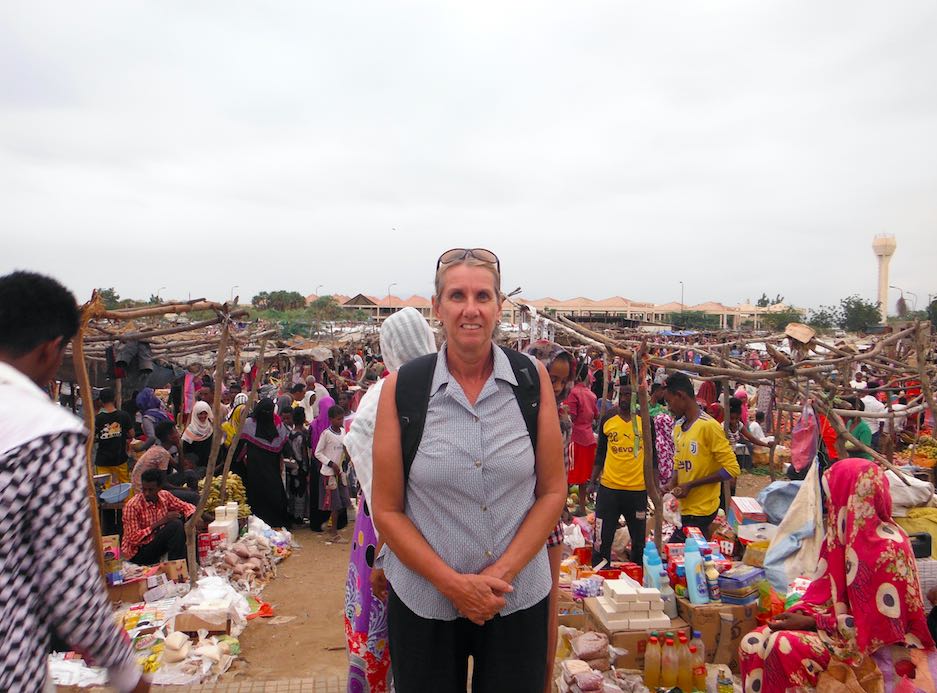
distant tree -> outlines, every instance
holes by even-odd
[[[772,313],[768,313],[762,316],[762,318],[766,325],[775,331],[781,331],[785,329],[787,325],[793,322],[799,322],[802,316],[797,311],[791,310],[786,310],[780,312]]]
[[[859,332],[873,325],[877,325],[882,321],[878,303],[866,300],[857,295],[852,295],[840,301],[839,319],[838,323],[841,328],[850,332]]]
[[[299,292],[293,291],[278,290],[270,292],[261,292],[253,297],[251,302],[254,307],[262,310],[266,309],[280,311],[294,310],[304,308],[306,304],[305,299]]]
[[[147,302],[148,304],[153,305],[158,305],[164,302],[162,298],[155,294],[151,294]]]
[[[720,329],[720,318],[716,315],[711,315],[701,311],[686,311],[682,312],[669,314],[669,321],[675,329],[717,330]]]
[[[820,329],[829,329],[839,324],[838,307],[821,306],[820,308],[810,310],[807,320],[807,324],[812,327]]]
[[[908,304],[903,294],[902,294],[896,303],[896,311],[897,315],[901,318],[907,318],[910,311]]]
[[[121,306],[121,300],[119,295],[113,287],[98,289],[98,295],[104,304],[105,308],[112,310]]]
[[[928,319],[931,321],[932,325],[937,325],[937,297],[928,305],[927,310]]]
[[[766,307],[778,304],[783,303],[784,299],[784,295],[777,294],[773,300],[769,298],[767,294],[763,292],[761,297],[757,300],[756,305],[758,307]]]

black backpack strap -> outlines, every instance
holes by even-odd
[[[536,364],[530,357],[510,348],[501,347],[508,359],[518,383],[513,389],[535,453],[537,448],[538,417],[540,401],[540,379]]]
[[[430,395],[430,391],[437,361],[437,353],[432,353],[413,359],[406,363],[399,369],[396,384],[395,399],[400,427],[404,485],[406,491],[410,469],[419,447],[423,432]]]

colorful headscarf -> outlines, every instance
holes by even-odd
[[[908,537],[891,517],[892,504],[887,477],[877,464],[864,459],[850,458],[834,463],[823,476],[823,488],[828,501],[827,527],[816,576],[800,602],[790,610],[807,612],[817,619],[818,630],[836,633],[846,642],[845,650],[839,654],[849,659],[850,653],[869,654],[883,646],[902,643],[915,648],[934,649],[934,643],[927,626],[916,563]]]
[[[157,423],[161,421],[166,421],[171,420],[169,416],[162,408],[162,404],[152,388],[146,387],[138,393],[135,401],[137,408],[144,416],[148,416]]]
[[[287,442],[288,432],[284,426],[275,422],[275,406],[272,398],[263,398],[255,407],[249,418],[245,421],[242,431],[242,439],[247,441],[263,449],[274,452],[279,452]]]

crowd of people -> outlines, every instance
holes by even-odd
[[[349,691],[464,690],[470,669],[474,690],[548,691],[556,645],[556,608],[565,524],[595,501],[594,563],[611,560],[615,534],[623,524],[629,532],[631,560],[639,563],[647,535],[648,481],[679,500],[683,525],[708,533],[719,508],[724,506],[723,485],[751,465],[753,448],[773,446],[776,405],[771,388],[738,386],[726,394],[721,380],[691,378],[686,372],[659,369],[641,384],[627,362],[604,363],[584,351],[541,340],[519,352],[495,345],[493,338],[501,310],[500,262],[484,249],[452,249],[437,260],[433,308],[444,336],[440,349],[426,320],[410,307],[393,314],[380,327],[380,353],[364,349],[321,364],[300,361],[286,371],[227,371],[219,388],[201,367],[192,366],[166,394],[143,388],[121,403],[109,387],[96,393],[96,466],[116,483],[131,483],[135,493],[124,506],[122,551],[129,560],[145,564],[185,555],[183,524],[196,511],[198,485],[217,446],[219,463],[234,446],[232,470],[242,477],[253,513],[275,528],[307,524],[331,543],[347,543],[341,531],[355,513],[343,610],[349,658]],[[45,390],[78,323],[74,298],[54,280],[24,272],[0,278],[0,470],[6,525],[28,527],[31,512],[44,516],[49,526],[10,535],[3,556],[30,556],[38,568],[1,575],[0,624],[18,627],[0,650],[5,659],[0,688],[13,689],[28,675],[40,681],[47,629],[104,663],[119,690],[147,689],[111,622],[94,571],[79,462],[85,439],[80,422],[52,405]],[[862,457],[920,423],[920,416],[905,416],[892,425],[862,412],[898,411],[918,395],[916,383],[895,383],[862,369],[850,374],[849,428],[861,446],[846,450],[828,421],[820,421],[828,530],[817,578],[799,603],[744,639],[740,660],[745,690],[776,690],[782,680],[809,687],[827,667],[912,659],[911,652],[934,653],[908,537],[891,521],[886,479],[877,465]],[[81,605],[81,620],[31,596],[53,576],[73,575],[77,565],[83,579],[55,581],[63,599]],[[56,466],[73,483],[25,494],[23,484]],[[637,385],[650,388],[649,417],[644,421],[635,396]],[[42,324],[20,307],[42,294]],[[58,506],[74,509],[65,521],[47,512]],[[248,411],[249,392],[257,379],[258,402]],[[678,360],[708,359],[683,348]],[[642,433],[649,427],[653,446],[645,450]],[[734,357],[756,362],[759,355],[738,353]],[[215,447],[215,415],[223,438]]]

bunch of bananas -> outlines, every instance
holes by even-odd
[[[247,502],[247,496],[242,480],[237,474],[229,473],[226,486],[226,496],[228,501],[237,501],[239,505],[238,512],[238,518],[245,518],[251,516],[251,509]],[[207,509],[212,509],[221,504],[221,477],[218,476],[213,478],[211,489],[206,506]],[[199,481],[199,490],[201,491],[204,486],[204,479]]]
[[[937,441],[932,436],[924,435],[919,439],[915,454],[923,455],[933,460],[937,460]]]

